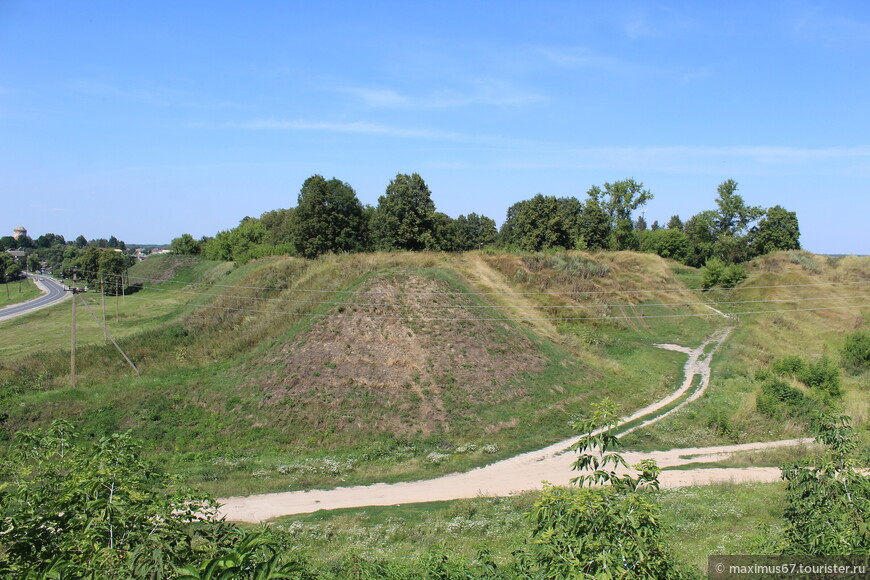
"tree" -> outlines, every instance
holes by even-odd
[[[783,554],[797,555],[870,554],[870,528],[867,524],[870,519],[870,478],[860,472],[855,457],[856,445],[853,432],[846,417],[819,416],[813,423],[816,441],[826,447],[823,455],[808,458],[782,466],[782,478],[787,481]]]
[[[480,216],[474,212],[466,216],[461,214],[455,221],[457,236],[458,250],[465,251],[479,249],[485,246],[495,243],[498,234],[494,220],[485,216]]]
[[[713,254],[730,263],[745,261],[751,257],[746,233],[753,222],[763,215],[764,211],[760,206],[748,206],[737,192],[737,182],[730,179],[718,185],[716,203],[718,208],[714,213],[714,237]]]
[[[26,266],[27,264],[27,270],[31,272],[35,272],[39,270],[41,265],[38,256],[35,254],[31,254],[27,256]]]
[[[101,251],[98,262],[99,272],[99,279],[103,285],[104,291],[117,294],[121,289],[124,283],[124,275],[130,265],[129,258],[122,253],[118,251],[106,249]]]
[[[611,183],[605,182],[603,189],[594,186],[586,193],[597,202],[608,217],[610,234],[608,244],[609,248],[615,250],[638,249],[639,245],[632,218],[632,212],[645,204],[654,197],[648,189],[643,189],[643,184],[637,182],[632,178]],[[587,246],[592,247],[587,240]]]
[[[372,235],[376,249],[385,251],[400,250],[431,250],[438,249],[434,232],[435,206],[427,185],[419,174],[415,173],[411,175],[399,174],[387,186],[385,194],[379,197],[378,204],[372,219]]]
[[[612,451],[620,445],[615,432],[616,421],[612,402],[595,407],[592,418],[577,425],[586,433],[572,448],[580,454],[572,467],[584,473],[573,480],[581,489],[547,486],[531,512],[536,548],[536,557],[545,578],[675,578],[684,575],[663,543],[664,532],[659,509],[645,491],[657,489],[660,470],[653,461],[647,460],[636,466],[637,474],[618,475],[616,469],[628,467],[622,456]]]
[[[184,233],[179,237],[172,240],[170,245],[170,249],[173,254],[186,255],[199,255],[201,252],[201,245],[194,239],[192,235],[188,233]]]
[[[552,248],[570,249],[574,247],[579,236],[578,221],[582,206],[576,198],[560,198],[538,194],[533,198],[515,203],[508,210],[506,219],[501,231],[503,242],[524,251],[534,252]]]
[[[753,255],[757,256],[781,250],[800,250],[799,240],[800,234],[798,220],[795,212],[788,211],[780,206],[776,205],[768,209],[756,227],[749,232]]]
[[[294,207],[289,209],[279,209],[263,213],[259,219],[266,230],[266,234],[265,243],[272,245],[277,245],[291,242],[293,235],[293,214],[296,212]]]
[[[441,212],[436,211],[433,215],[433,234],[434,242],[432,249],[448,252],[453,252],[462,251],[460,247],[459,231],[456,221],[449,216]]]
[[[17,280],[20,276],[20,266],[13,256],[5,252],[0,252],[0,283],[7,283]]]
[[[56,245],[62,245],[66,243],[63,236],[58,234],[48,233],[40,236],[36,239],[35,244],[37,248],[49,248]]]
[[[682,231],[684,227],[684,225],[682,221],[678,215],[674,215],[669,218],[669,220],[666,225],[667,229],[674,229]]]
[[[307,258],[313,258],[328,252],[340,253],[360,251],[365,237],[365,225],[362,206],[351,186],[335,178],[327,181],[320,175],[314,175],[304,182],[298,198],[298,205],[293,215],[293,224],[291,230],[291,240],[299,254]]]
[[[266,230],[257,218],[245,217],[236,228],[226,231],[221,231],[213,238],[206,240],[201,244],[202,254],[205,258],[212,260],[231,261],[242,259],[246,253],[251,251],[262,243],[266,234]]]
[[[86,250],[77,256],[75,267],[77,275],[77,279],[86,281],[90,284],[94,284],[100,280],[100,265],[99,263],[102,252],[102,250],[96,247],[88,247]]]
[[[635,221],[633,225],[635,231],[646,231],[648,228],[647,223],[644,216],[640,215]]]
[[[706,263],[707,259],[713,256],[713,250],[716,239],[715,230],[715,212],[711,210],[709,210],[698,213],[686,222],[683,230],[687,236],[689,243],[689,250],[685,263],[694,267],[701,267]]]
[[[589,197],[585,201],[578,220],[578,236],[583,239],[586,247],[591,250],[604,249],[608,247],[611,225],[610,219],[606,211],[602,208],[600,199],[601,191],[597,186],[593,186],[587,193]]]
[[[716,233],[721,236],[737,237],[748,229],[751,223],[763,215],[763,209],[759,206],[747,206],[740,195],[736,193],[738,183],[731,178],[718,185],[716,202],[718,209],[716,213]]]
[[[83,235],[79,235],[75,240],[73,243],[77,248],[82,249],[88,246],[88,241]]]
[[[645,252],[653,252],[665,258],[673,259],[681,262],[685,261],[689,254],[689,238],[684,232],[678,229],[663,229],[659,228],[644,233],[641,243],[641,250]]]

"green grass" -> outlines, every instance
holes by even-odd
[[[278,529],[290,533],[294,547],[319,569],[326,570],[354,556],[370,560],[385,560],[411,564],[433,551],[444,551],[458,561],[472,561],[478,552],[486,550],[501,567],[516,559],[516,551],[531,551],[531,522],[526,516],[539,496],[537,491],[506,498],[483,498],[393,506],[359,508],[318,512],[278,518],[271,523]],[[660,505],[668,543],[675,556],[699,572],[704,572],[709,554],[757,553],[764,541],[773,537],[781,527],[784,504],[784,486],[780,483],[768,484],[726,484],[665,490],[655,493],[656,501]]]
[[[607,267],[595,267],[596,276],[577,278],[553,260],[527,262],[539,270],[513,290],[558,292],[575,287],[593,292],[622,288],[609,302],[631,306],[610,307],[610,320],[570,320],[547,305],[587,307],[569,294],[523,295],[537,318],[553,315],[552,322],[496,322],[477,327],[458,320],[451,336],[449,324],[417,321],[412,305],[402,310],[408,333],[430,333],[432,351],[449,351],[464,332],[494,352],[532,352],[542,361],[539,370],[523,372],[473,393],[461,382],[462,358],[456,358],[455,372],[437,371],[428,386],[413,380],[388,397],[377,390],[326,381],[342,369],[334,354],[311,360],[311,371],[322,390],[296,391],[281,381],[292,370],[281,357],[304,349],[305,337],[316,331],[323,341],[343,329],[321,315],[355,308],[343,304],[370,285],[415,280],[446,290],[442,297],[469,313],[504,314],[514,310],[487,308],[513,299],[499,287],[496,295],[469,295],[464,292],[491,290],[476,279],[468,257],[408,253],[326,257],[312,261],[275,257],[239,265],[170,257],[146,259],[130,272],[143,282],[141,290],[123,298],[106,297],[109,329],[144,374],[137,380],[85,310],[79,309],[79,390],[68,389],[69,307],[55,307],[0,326],[0,341],[12,346],[0,369],[0,398],[9,411],[0,436],[47,424],[57,415],[71,418],[94,436],[129,429],[145,442],[147,454],[188,481],[219,495],[333,486],[431,477],[488,463],[574,435],[570,425],[584,415],[590,403],[610,396],[626,414],[664,397],[680,385],[685,355],[652,347],[653,343],[670,342],[693,347],[726,321],[717,316],[658,318],[660,314],[704,312],[678,303],[698,301],[694,293],[663,293],[640,300],[625,290],[678,287],[681,274],[654,256],[631,254],[593,255]],[[624,444],[640,450],[774,439],[804,435],[802,423],[768,419],[755,411],[754,365],[764,365],[775,347],[778,357],[792,336],[801,348],[818,348],[835,340],[837,328],[817,332],[817,318],[779,324],[776,345],[757,346],[771,326],[746,319],[713,359],[713,381],[704,397],[656,424],[625,436]],[[421,396],[440,399],[447,422],[420,423]],[[486,256],[508,280],[527,263],[514,255]],[[845,378],[845,404],[867,414],[866,400],[854,395],[862,378]],[[99,295],[87,294],[95,313],[101,314]],[[629,321],[619,317],[639,311],[647,316]],[[385,417],[399,428],[376,426]],[[442,454],[442,461],[427,460],[430,453]],[[584,273],[593,258],[582,258]]]
[[[19,303],[39,297],[41,293],[32,279],[27,278],[19,282],[17,281],[0,284],[0,308]]]

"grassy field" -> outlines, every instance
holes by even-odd
[[[782,312],[738,314],[734,333],[713,358],[711,385],[704,397],[660,422],[628,435],[624,440],[629,447],[637,449],[659,449],[680,446],[702,446],[799,437],[806,433],[806,423],[796,418],[770,418],[756,411],[756,396],[759,389],[756,373],[769,367],[773,360],[795,354],[811,362],[827,355],[836,362],[846,334],[867,325],[870,309],[857,307],[869,302],[861,298],[870,279],[870,259],[846,257],[835,260],[802,252],[783,252],[756,259],[748,267],[749,278],[740,285],[743,290],[714,290],[707,295],[718,302],[733,302],[720,307],[731,312],[756,312],[764,310],[782,310]],[[830,411],[849,414],[862,437],[867,437],[868,404],[866,397],[867,376],[844,373],[842,379],[844,394],[842,398],[830,401]],[[832,306],[836,309],[793,311],[799,309],[827,308]]]
[[[69,319],[66,307],[51,308],[0,326],[0,342],[9,345],[0,368],[0,401],[8,410],[0,435],[9,439],[17,430],[45,426],[56,416],[71,419],[93,437],[128,429],[145,442],[145,451],[187,482],[221,495],[421,478],[462,470],[545,445],[572,435],[571,424],[584,415],[590,403],[610,396],[627,413],[660,398],[679,386],[685,355],[652,346],[666,341],[694,348],[715,329],[733,323],[703,305],[718,295],[698,292],[699,271],[641,253],[563,254],[375,254],[326,257],[311,261],[276,256],[239,266],[184,257],[150,258],[130,269],[131,293],[105,299],[107,326],[143,374],[137,379],[85,309],[79,310],[78,389],[68,389]],[[640,449],[769,439],[804,434],[805,426],[797,421],[776,421],[756,412],[754,372],[784,354],[834,352],[842,334],[863,324],[859,309],[846,311],[742,316],[734,335],[713,360],[713,382],[706,396],[658,424],[628,435],[625,442]],[[827,261],[801,253],[776,255],[753,263],[745,286],[857,280],[867,275],[866,261]],[[862,377],[844,377],[843,407],[866,422],[867,402],[860,395]],[[85,295],[95,315],[102,317],[102,297],[94,293]],[[749,289],[739,299],[753,299]]]
[[[33,299],[38,297],[42,294],[34,282],[28,278],[18,282],[11,282],[0,284],[0,308]]]
[[[392,561],[409,566],[433,553],[447,553],[459,562],[472,563],[484,552],[501,567],[532,551],[531,522],[526,516],[540,494],[526,493],[508,498],[485,498],[383,507],[373,507],[328,511],[278,518],[274,523],[276,528],[290,534],[296,550],[321,570],[333,570],[355,558]],[[667,531],[667,542],[677,558],[699,572],[705,572],[708,555],[721,554],[763,553],[764,542],[775,537],[781,526],[784,503],[784,484],[766,484],[722,485],[664,490],[655,493]]]

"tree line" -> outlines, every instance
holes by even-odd
[[[632,178],[590,187],[583,202],[574,197],[559,197],[540,194],[509,206],[503,226],[497,230],[494,219],[474,213],[453,218],[437,211],[428,187],[419,173],[395,175],[374,207],[362,204],[349,183],[316,175],[305,180],[294,208],[269,211],[257,218],[245,217],[236,228],[197,240],[188,233],[172,240],[171,251],[180,254],[200,254],[209,259],[242,262],[267,255],[286,254],[312,259],[323,254],[377,251],[436,251],[459,252],[493,246],[510,251],[534,252],[558,249],[600,250],[630,250],[654,253],[699,268],[712,258],[726,264],[736,264],[773,251],[800,249],[798,216],[778,205],[770,208],[748,205],[737,191],[737,183],[730,178],[718,186],[714,209],[703,211],[684,221],[676,214],[663,226],[656,221],[649,227],[643,214],[636,215],[654,195]]]
[[[102,287],[106,292],[113,293],[118,292],[125,272],[134,261],[125,242],[113,236],[88,240],[82,235],[69,242],[60,234],[48,233],[39,236],[35,240],[27,236],[20,237],[16,240],[11,236],[3,236],[0,240],[0,282],[17,280],[24,270],[35,272],[44,269],[61,278],[74,276],[79,280],[95,288]],[[16,260],[6,250],[16,249],[26,252],[23,260]]]

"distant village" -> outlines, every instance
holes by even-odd
[[[143,260],[151,256],[170,253],[169,245],[144,245],[137,247],[131,247],[114,237],[87,240],[84,236],[79,236],[73,240],[66,240],[62,235],[50,233],[41,235],[34,239],[28,235],[28,231],[23,225],[12,228],[12,235],[0,237],[0,282],[7,282],[17,279],[26,273],[52,274],[62,276],[77,267],[84,253],[89,249],[112,251],[125,256],[129,263]]]

